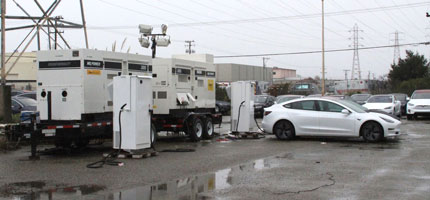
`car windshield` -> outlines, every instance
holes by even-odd
[[[257,96],[255,100],[256,103],[265,103],[267,98],[269,97],[266,96]]]
[[[29,98],[17,98],[16,100],[23,104],[25,106],[37,106],[37,102],[33,99]]]
[[[415,93],[412,95],[412,99],[430,99],[430,92],[427,93],[426,91],[426,93],[422,92],[418,93]]]
[[[351,98],[355,101],[366,101],[369,97],[369,95],[352,95]]]
[[[374,96],[370,97],[367,101],[369,103],[392,103],[392,96]]]
[[[365,113],[368,109],[354,102],[346,100],[335,100],[338,102],[346,106],[354,111],[358,113]]]
[[[397,100],[402,101],[406,101],[407,96],[404,94],[394,94],[394,96],[395,96]]]
[[[301,98],[298,96],[290,96],[286,97],[283,97],[277,100],[277,103],[281,103],[291,100]]]

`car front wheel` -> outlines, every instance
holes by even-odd
[[[295,131],[294,127],[291,122],[283,120],[284,121],[280,121],[275,124],[274,129],[273,131],[277,138],[281,140],[290,140],[294,138],[295,136]]]
[[[383,129],[379,123],[375,122],[372,121],[370,122],[365,123],[361,129],[361,134],[366,142],[377,142],[383,139]]]

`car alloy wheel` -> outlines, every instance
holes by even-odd
[[[278,139],[283,140],[288,140],[293,139],[295,135],[295,131],[293,126],[290,122],[283,120],[285,121],[280,121],[275,124],[274,129],[274,133]]]
[[[380,124],[379,124],[375,122],[368,122],[364,124],[362,128],[362,135],[364,139],[365,140],[369,142],[377,142],[381,140],[383,136],[383,130]]]

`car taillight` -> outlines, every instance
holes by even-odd
[[[265,116],[269,115],[272,111],[265,111],[264,113],[264,117]]]

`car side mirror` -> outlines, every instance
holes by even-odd
[[[409,101],[410,99],[410,97],[408,97],[407,96],[406,101]]]
[[[342,114],[349,115],[351,112],[349,110],[345,109],[344,108],[341,112]]]

